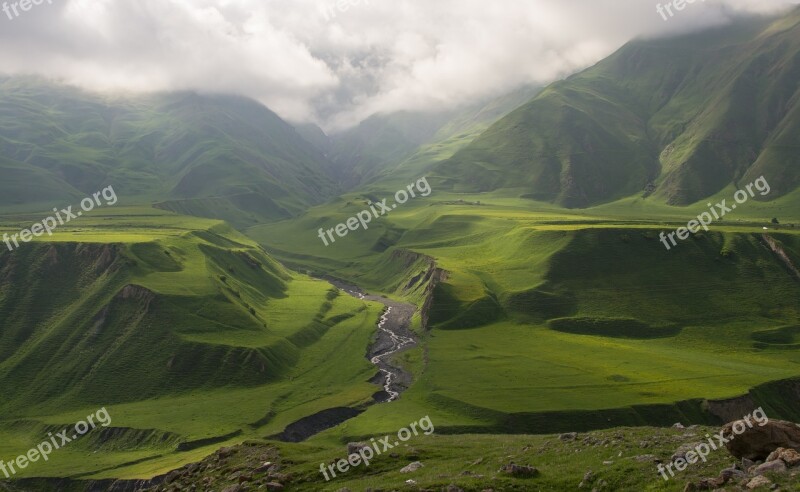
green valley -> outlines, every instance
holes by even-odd
[[[256,99],[204,90],[93,92],[35,75],[0,75],[0,236],[19,234],[60,208],[113,184],[116,199],[13,248],[0,242],[0,463],[16,463],[38,444],[103,408],[112,421],[4,477],[0,466],[0,491],[84,491],[429,490],[452,492],[498,490],[799,490],[800,464],[772,427],[768,452],[749,458],[722,449],[673,480],[662,480],[656,469],[758,407],[774,421],[800,422],[800,186],[797,173],[800,57],[800,8],[775,15],[736,15],[718,25],[632,39],[604,60],[547,85],[503,82],[507,89],[448,106],[446,96],[426,110],[377,111],[347,129],[325,133],[322,122],[338,101],[378,106],[377,80],[347,78],[391,56],[410,57],[424,46],[424,36],[401,35],[395,51],[372,47],[340,61],[324,50],[302,52],[331,71],[315,79],[300,63],[290,95],[309,94],[306,103],[283,106],[314,116],[290,123]],[[436,430],[384,448],[386,453],[327,480],[337,462],[426,417]],[[276,14],[223,32],[257,37]],[[196,14],[212,21],[245,14],[229,6]],[[365,43],[353,33],[334,32],[330,46]],[[703,481],[731,463],[737,461],[719,487]],[[706,231],[691,222],[713,209],[715,216]],[[396,195],[411,183],[421,192],[402,202]],[[373,210],[368,223],[352,226],[355,217]],[[441,44],[433,52],[444,58],[453,45]],[[222,87],[236,76],[214,72]],[[422,80],[430,67],[423,64],[412,71]],[[264,68],[272,84],[282,71]],[[366,92],[353,96],[347,80]],[[670,232],[682,240],[667,246]]]

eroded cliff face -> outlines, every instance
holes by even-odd
[[[767,246],[775,253],[791,272],[795,275],[798,280],[800,280],[800,270],[794,263],[781,245],[774,238],[767,234],[763,234],[762,238]]]
[[[790,379],[767,383],[751,389],[747,394],[732,398],[720,400],[706,400],[708,412],[723,422],[728,422],[738,420],[751,413],[758,407],[763,407],[769,418],[800,420],[800,408],[798,404],[800,400],[800,379]]]
[[[421,297],[420,310],[423,327],[428,327],[430,309],[434,302],[434,292],[438,284],[447,280],[448,272],[438,266],[435,259],[426,255],[408,250],[399,249],[392,252],[391,260],[401,262],[405,270],[420,271],[411,277],[400,289],[404,295],[417,295]]]

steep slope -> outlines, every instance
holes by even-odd
[[[20,195],[28,196],[27,205],[37,205],[30,193],[39,183],[31,178],[46,173],[45,184],[52,188],[62,183],[65,190],[46,198],[36,191],[32,196],[53,203],[70,195],[91,193],[110,183],[128,201],[162,201],[162,208],[214,217],[222,209],[221,217],[238,222],[288,216],[322,200],[337,190],[325,173],[327,164],[323,155],[298,135],[292,127],[257,102],[243,98],[185,93],[120,98],[102,97],[28,78],[7,78],[0,81],[0,154],[9,162],[1,164],[19,175],[19,179],[0,182],[0,205],[18,204]]]
[[[336,135],[327,136],[317,127],[308,124],[297,130],[300,134],[328,156],[333,163],[332,172],[348,188],[380,179],[398,170],[402,176],[423,174],[436,162],[451,156],[457,149],[461,148],[502,117],[531,99],[540,89],[534,86],[524,86],[504,95],[469,104],[453,110],[433,112],[402,112],[372,116],[356,127]]]
[[[251,387],[277,381],[297,363],[302,349],[315,343],[336,321],[325,320],[332,299],[326,290],[299,299],[308,305],[295,313],[298,325],[274,321],[276,302],[287,297],[294,277],[254,244],[219,223],[206,229],[163,235],[164,229],[150,241],[89,243],[76,241],[32,243],[13,252],[0,251],[0,320],[4,321],[0,337],[0,384],[6,389],[0,406],[9,416],[31,406],[54,408],[58,404],[114,403],[131,402],[189,391],[225,387]]]
[[[594,67],[551,86],[535,99],[495,124],[479,138],[436,169],[451,190],[473,192],[515,187],[525,197],[571,207],[584,207],[635,194],[652,194],[671,204],[689,204],[716,193],[731,183],[766,175],[781,185],[769,198],[792,192],[800,183],[800,175],[791,161],[798,148],[792,139],[798,127],[800,92],[797,81],[800,77],[800,8],[779,19],[744,19],[725,27],[670,39],[633,41]]]

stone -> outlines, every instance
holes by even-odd
[[[772,461],[779,459],[783,461],[788,467],[794,467],[800,465],[800,453],[794,449],[778,448],[767,458],[767,462]]]
[[[751,490],[758,488],[772,485],[772,482],[767,478],[763,476],[758,476],[750,480],[746,485],[746,487]]]
[[[767,462],[756,467],[753,473],[756,475],[762,475],[769,472],[786,472],[787,468],[786,464],[781,460],[775,460],[773,461]]]
[[[680,458],[680,459],[684,459],[687,453],[691,451],[695,451],[696,447],[704,443],[695,442],[697,443],[685,444],[679,446],[677,450],[672,454],[671,461],[673,462]]]
[[[371,447],[367,444],[362,442],[351,442],[347,444],[347,454],[350,455],[358,453],[361,449]]]
[[[737,436],[733,430],[735,425],[741,427],[740,421],[728,423],[722,429],[723,435],[729,438],[734,437],[725,446],[732,455],[738,458],[746,458],[752,460],[764,460],[774,451],[779,448],[793,449],[800,452],[800,425],[786,421],[770,420],[762,426],[755,422],[752,428],[745,426],[745,431]]]
[[[424,466],[421,462],[417,461],[415,461],[400,470],[400,473],[410,473],[416,471],[420,468]]]
[[[732,480],[736,480],[739,481],[747,477],[746,473],[738,469],[734,468],[728,468],[722,470],[719,477],[723,484],[727,483]]]
[[[266,473],[274,470],[277,469],[277,465],[276,465],[271,462],[263,462],[259,467],[254,470],[254,473]]]
[[[500,468],[500,472],[516,477],[520,477],[525,478],[537,476],[539,474],[539,470],[534,467],[525,465],[518,465],[511,463]]]

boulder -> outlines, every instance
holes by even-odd
[[[748,482],[746,486],[748,489],[753,490],[760,487],[767,487],[772,485],[772,482],[764,476],[757,476]]]
[[[347,444],[347,451],[348,455],[356,454],[357,453],[362,449],[370,447],[367,443],[359,442],[351,442]]]
[[[800,466],[800,453],[796,450],[783,448],[779,448],[772,452],[767,459],[768,462],[780,459],[789,467],[793,467]]]
[[[732,455],[738,458],[745,458],[756,461],[763,461],[774,451],[779,448],[793,449],[800,452],[800,425],[785,421],[770,420],[763,426],[756,424],[751,428],[747,427],[743,433],[736,435],[733,431],[733,427],[737,422],[728,423],[722,428],[724,436],[732,440],[724,445]]]
[[[767,462],[760,465],[755,468],[753,473],[756,475],[762,475],[769,472],[786,472],[787,468],[786,464],[781,460],[776,460]]]
[[[680,458],[685,458],[686,454],[691,451],[694,451],[697,447],[703,443],[696,442],[694,443],[681,445],[672,455],[671,460],[673,462]]]
[[[731,481],[740,481],[747,477],[746,473],[736,468],[728,468],[722,470],[718,479],[721,480],[722,484],[725,484]]]
[[[400,470],[400,473],[410,473],[415,471],[424,466],[421,462],[417,461],[415,461]]]
[[[499,471],[515,477],[536,477],[539,473],[538,469],[531,466],[522,465],[518,465],[512,463],[503,466]]]

